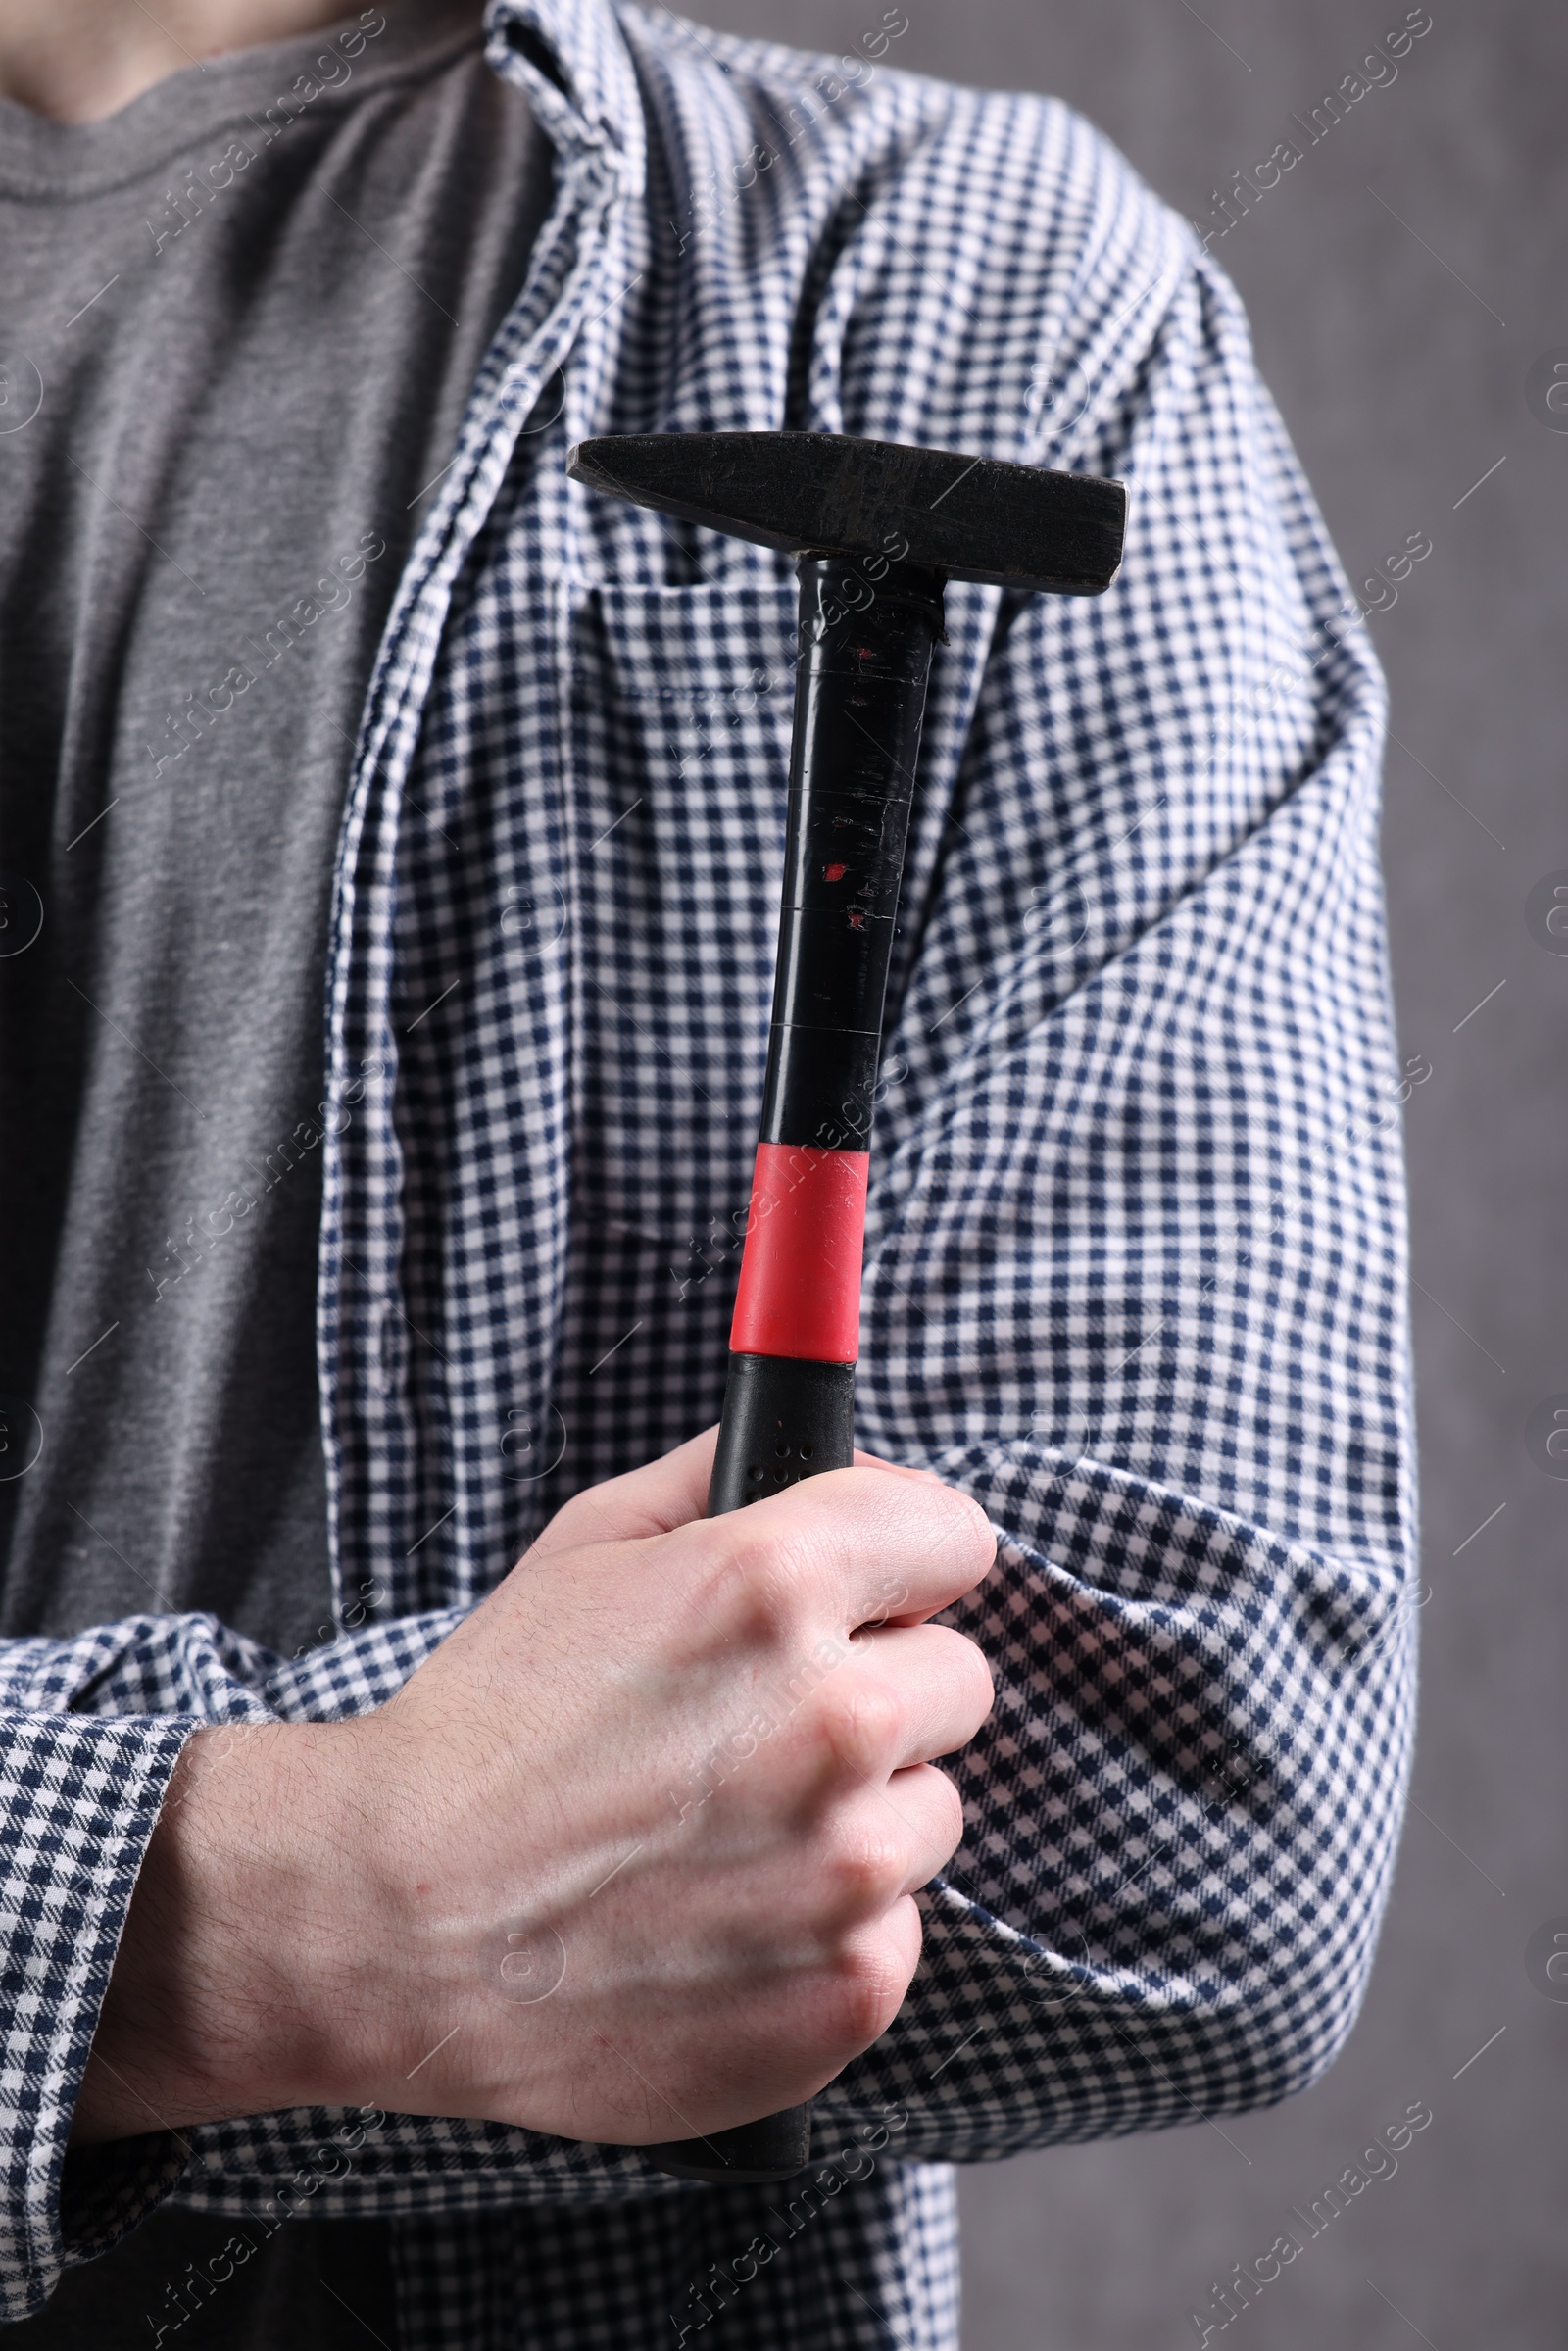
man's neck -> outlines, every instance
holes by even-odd
[[[133,0],[0,0],[0,96],[62,122],[87,122],[110,116],[169,74],[229,52],[312,31],[352,12],[352,0],[160,0],[156,15]]]

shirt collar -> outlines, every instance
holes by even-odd
[[[643,152],[643,118],[634,72],[612,0],[489,0],[485,16],[488,61],[501,75],[523,86],[543,129],[561,149],[601,149],[640,175]]]

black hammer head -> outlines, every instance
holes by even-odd
[[[1113,582],[1121,560],[1127,495],[1122,483],[936,450],[826,433],[762,431],[614,436],[585,440],[569,452],[570,476],[604,492],[758,544],[791,553],[851,560],[892,557],[956,579],[1072,595],[1100,595]]]

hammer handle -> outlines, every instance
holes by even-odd
[[[932,650],[943,626],[940,575],[888,560],[860,565],[807,557],[801,567],[801,639],[778,960],[760,1131],[708,1516],[729,1512],[807,1478],[854,1462],[854,1386],[867,1177],[885,995]],[[654,2163],[674,2176],[718,2183],[768,2182],[792,2178],[810,2158],[810,2106],[807,2104],[702,2137],[648,2148]]]

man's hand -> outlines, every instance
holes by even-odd
[[[142,1870],[88,2067],[74,2135],[84,2141],[308,2103],[491,2119],[575,2138],[638,2144],[710,2131],[792,2105],[817,2090],[893,2022],[920,1955],[917,1889],[951,1857],[963,1834],[959,1795],[931,1760],[970,1740],[992,1705],[990,1669],[971,1641],[925,1620],[970,1591],[993,1564],[995,1543],[979,1505],[930,1478],[868,1458],[710,1522],[701,1518],[715,1439],[711,1430],[659,1462],[574,1497],[492,1594],[378,1712],[346,1723],[201,1731],[187,1746]]]

